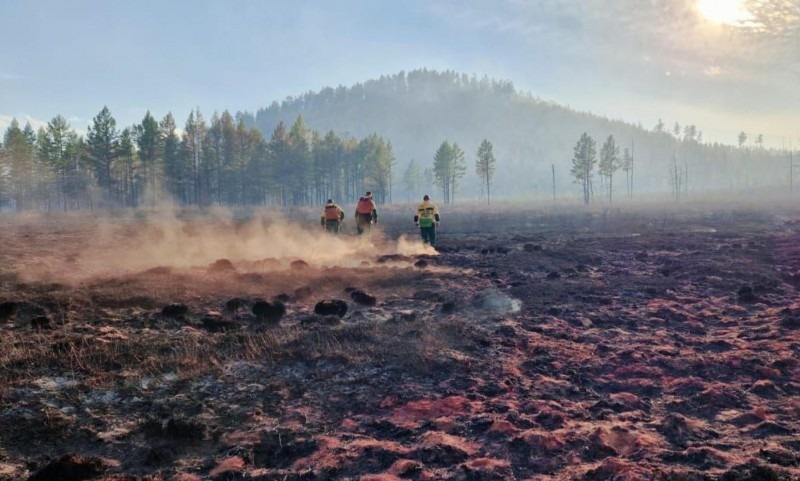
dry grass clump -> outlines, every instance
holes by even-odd
[[[0,339],[0,386],[6,386],[22,379],[34,379],[45,376],[62,376],[82,379],[93,384],[101,385],[122,378],[134,378],[172,373],[182,378],[218,373],[223,364],[240,361],[279,364],[283,362],[334,359],[349,365],[369,364],[394,365],[407,371],[424,373],[447,361],[443,353],[459,350],[468,340],[460,321],[452,320],[441,323],[430,320],[414,322],[365,322],[353,325],[326,326],[318,325],[309,326],[295,325],[277,327],[258,332],[240,330],[219,334],[212,334],[193,329],[168,332],[148,329],[105,337],[93,334],[53,332],[9,331]]]

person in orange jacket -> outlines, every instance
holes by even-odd
[[[365,195],[359,199],[355,213],[357,231],[358,235],[362,235],[365,232],[370,232],[372,224],[377,224],[378,220],[377,209],[371,192],[367,191]]]
[[[340,232],[341,225],[344,219],[344,211],[330,199],[328,199],[320,219],[321,225],[327,232],[337,234]]]

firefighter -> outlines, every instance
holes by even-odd
[[[424,244],[428,244],[435,248],[436,238],[436,228],[440,221],[440,216],[438,210],[434,204],[430,202],[430,196],[424,195],[422,203],[418,207],[414,218],[415,225],[420,228],[421,236]]]
[[[372,224],[377,224],[378,220],[377,209],[371,192],[367,191],[365,195],[360,198],[357,204],[355,215],[357,231],[358,235],[361,235],[365,232],[370,232]]]
[[[328,199],[323,211],[320,222],[323,229],[330,233],[338,234],[342,223],[344,219],[344,213],[342,209],[330,199]]]

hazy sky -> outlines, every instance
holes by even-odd
[[[14,117],[31,120],[34,126],[60,113],[81,131],[106,104],[122,126],[138,122],[149,108],[158,118],[172,110],[181,126],[191,108],[198,105],[207,115],[216,110],[255,110],[274,101],[326,86],[344,85],[424,66],[512,80],[517,88],[573,108],[652,127],[660,117],[667,124],[696,124],[707,139],[735,143],[737,132],[763,133],[767,144],[779,146],[783,138],[800,145],[800,0],[395,0],[195,1],[108,0],[104,1],[28,0],[0,0],[0,129]]]

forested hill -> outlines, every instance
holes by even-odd
[[[104,106],[81,136],[60,113],[38,130],[13,119],[0,140],[0,210],[68,210],[155,205],[163,201],[184,205],[319,205],[329,198],[345,203],[354,203],[365,190],[373,190],[377,203],[417,200],[423,192],[432,194],[437,202],[480,198],[487,186],[474,168],[480,144],[485,173],[495,172],[489,189],[500,199],[550,198],[555,176],[557,197],[585,202],[608,201],[646,192],[670,193],[677,198],[706,190],[738,190],[769,186],[775,193],[790,187],[789,156],[763,148],[760,136],[741,133],[736,146],[705,143],[698,126],[660,123],[649,129],[572,110],[517,92],[510,82],[476,78],[449,72],[418,70],[346,87],[305,94],[251,114],[214,113],[207,122],[198,108],[190,113],[181,130],[170,112],[160,122],[148,111],[140,123],[119,129],[109,107]]]
[[[240,113],[245,122],[258,128],[268,139],[280,121],[290,125],[300,114],[311,129],[363,137],[374,132],[391,142],[396,159],[393,187],[395,200],[406,200],[409,194],[401,181],[410,159],[414,159],[422,168],[431,167],[436,150],[444,140],[457,143],[466,153],[467,173],[460,181],[456,198],[479,197],[481,184],[474,171],[475,155],[480,142],[485,138],[493,143],[497,161],[493,189],[500,198],[550,196],[552,191],[551,164],[555,167],[556,187],[559,197],[580,194],[570,172],[576,143],[585,131],[597,142],[597,152],[611,134],[623,152],[633,144],[634,190],[668,192],[675,189],[675,179],[679,179],[679,189],[688,192],[710,189],[742,188],[787,183],[783,157],[760,147],[760,143],[746,142],[738,146],[712,145],[703,142],[702,133],[696,126],[678,124],[671,118],[669,124],[646,128],[577,111],[517,91],[511,82],[480,78],[450,71],[441,72],[423,69],[379,78],[347,87],[327,88],[284,100],[252,113]],[[615,196],[625,196],[626,182],[619,180],[625,173],[620,170],[615,175]],[[423,185],[422,190],[435,189]]]

